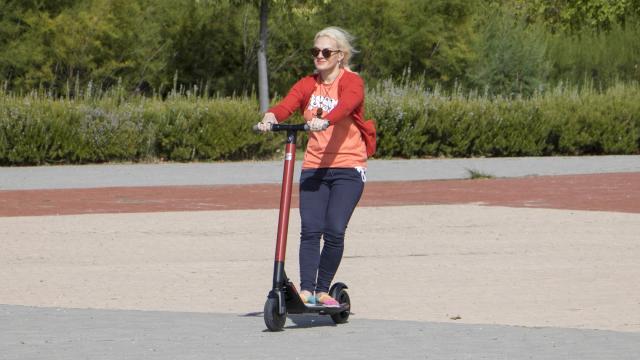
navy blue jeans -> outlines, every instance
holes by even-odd
[[[364,187],[363,176],[354,168],[322,168],[318,169],[304,169],[301,174],[300,185],[301,242],[299,252],[301,289],[313,292],[327,292],[341,261],[344,248],[344,235],[351,216],[362,194]],[[320,248],[320,238],[325,240],[321,252]]]

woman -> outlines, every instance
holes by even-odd
[[[300,180],[300,193],[301,237],[299,257],[300,265],[300,296],[305,303],[318,303],[328,306],[339,306],[338,302],[328,294],[330,284],[339,266],[343,253],[345,231],[350,218],[362,194],[364,188],[367,157],[371,155],[375,146],[375,132],[371,127],[373,122],[364,122],[364,84],[361,78],[348,67],[354,50],[350,42],[353,37],[345,31],[336,27],[329,27],[316,34],[311,52],[316,70],[315,74],[299,80],[281,102],[267,111],[258,127],[261,131],[269,131],[270,124],[286,120],[294,111],[301,110],[311,130],[303,162]],[[320,240],[322,236],[324,244],[320,252]],[[327,124],[331,125],[323,131]]]

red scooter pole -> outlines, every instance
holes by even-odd
[[[279,212],[278,226],[276,243],[275,262],[284,262],[286,254],[286,249],[288,229],[292,190],[293,184],[293,175],[295,163],[296,147],[296,136],[294,131],[287,134],[287,140],[285,148],[285,154],[281,193]]]

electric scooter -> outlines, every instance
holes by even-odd
[[[280,203],[273,277],[273,286],[267,297],[264,307],[264,320],[267,327],[270,331],[279,331],[283,329],[287,314],[315,313],[322,315],[329,315],[336,324],[346,323],[349,317],[351,305],[349,296],[346,290],[347,286],[343,283],[334,283],[329,290],[329,295],[338,301],[340,305],[331,307],[318,304],[306,304],[302,301],[296,288],[287,276],[284,267],[286,250],[294,167],[295,163],[296,140],[298,131],[310,131],[307,124],[290,125],[286,124],[271,124],[271,131],[287,131],[283,176]],[[319,108],[318,117],[322,114]],[[254,131],[257,131],[257,126],[254,126]]]

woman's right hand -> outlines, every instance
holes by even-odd
[[[271,130],[271,124],[277,123],[276,116],[272,113],[268,112],[264,114],[262,121],[257,124],[258,131],[267,132]]]

